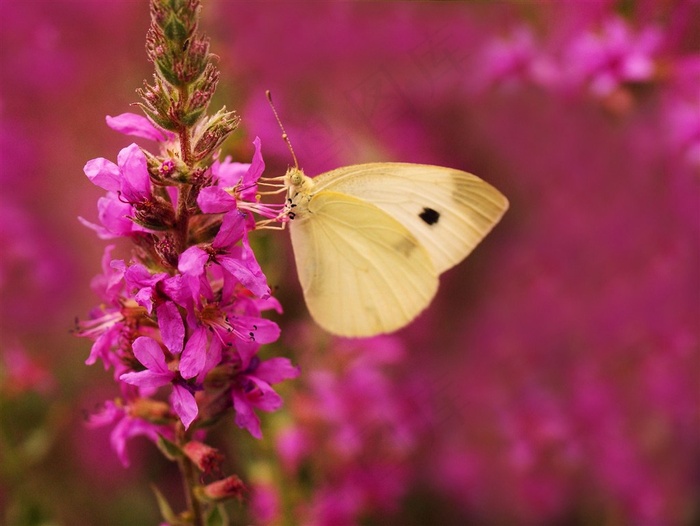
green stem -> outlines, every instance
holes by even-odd
[[[177,221],[175,226],[178,245],[178,250],[181,254],[187,247],[187,242],[189,226],[189,209],[188,205],[189,201],[190,185],[180,185],[178,194]],[[193,161],[191,157],[190,132],[188,128],[183,126],[178,132],[182,160],[190,170],[193,168]],[[187,97],[187,88],[181,89],[181,97]]]
[[[205,520],[203,515],[204,511],[200,503],[195,494],[195,488],[197,484],[197,472],[195,467],[189,459],[183,456],[178,459],[178,464],[181,474],[183,482],[183,486],[186,498],[187,508],[190,513],[192,518],[192,522],[194,526],[205,526]],[[182,426],[178,426],[177,437],[179,447],[183,447],[188,440],[188,438]]]
[[[191,186],[189,185],[183,184],[179,186],[178,198],[178,202],[176,214],[175,233],[177,241],[177,245],[178,253],[182,253],[187,247],[187,243],[189,231],[189,224],[190,212],[188,204],[189,200]]]
[[[184,127],[178,131],[178,135],[180,143],[181,157],[183,162],[189,167],[193,165],[191,154],[190,136],[188,128]]]

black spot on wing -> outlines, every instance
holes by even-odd
[[[425,207],[419,215],[419,216],[426,224],[430,225],[434,225],[439,221],[440,217],[440,213],[435,210],[431,208]]]

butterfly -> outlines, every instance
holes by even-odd
[[[463,260],[498,222],[508,208],[508,200],[494,187],[470,173],[450,168],[418,164],[381,162],[342,167],[311,178],[296,167],[290,168],[285,176],[287,195],[286,211],[296,266],[304,297],[312,318],[329,333],[347,337],[366,337],[398,330],[412,321],[430,304],[438,289],[439,275]]]

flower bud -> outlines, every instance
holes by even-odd
[[[205,486],[196,488],[197,495],[200,500],[212,502],[218,502],[233,498],[242,499],[243,494],[246,489],[245,485],[237,475],[232,475],[226,478],[209,484]]]
[[[175,242],[171,234],[167,234],[156,242],[155,241],[154,248],[155,252],[166,266],[173,268],[177,268],[179,256]]]
[[[163,402],[145,398],[139,398],[130,405],[130,415],[135,418],[140,418],[153,423],[160,424],[166,423],[170,421],[172,416],[169,404]]]
[[[199,160],[203,159],[217,150],[223,142],[238,126],[240,119],[234,112],[227,112],[224,107],[208,120],[194,147],[193,152],[195,159]]]
[[[165,86],[158,76],[154,76],[154,86],[144,82],[144,87],[136,91],[143,100],[136,104],[160,127],[170,131],[178,131],[180,124],[178,120],[172,118],[171,106],[172,101],[169,93]]]
[[[208,372],[204,380],[204,386],[206,391],[215,391],[227,387],[231,382],[235,375],[239,373],[241,369],[240,364],[226,363],[215,367]]]
[[[223,461],[223,456],[215,449],[201,442],[195,441],[193,440],[184,445],[182,449],[183,453],[202,471],[206,474],[210,473],[213,470],[219,470],[220,466]]]
[[[167,230],[172,228],[176,220],[175,213],[171,204],[162,199],[156,197],[150,200],[141,202],[134,205],[135,214],[132,218],[133,221],[151,230]]]

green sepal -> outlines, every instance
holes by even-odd
[[[172,86],[177,87],[181,84],[179,80],[173,71],[173,65],[172,61],[160,59],[154,62],[157,69],[157,72],[160,78]]]
[[[180,50],[188,36],[189,33],[187,29],[180,21],[173,17],[163,28],[165,37],[174,48]]]
[[[157,446],[164,456],[170,460],[175,461],[183,456],[183,453],[180,447],[173,442],[161,435],[158,435]]]
[[[133,222],[149,230],[160,232],[170,231],[174,226],[171,224],[158,223],[144,220],[133,216],[125,216]]]
[[[175,87],[181,87],[186,84],[177,76],[173,70],[173,61],[171,60],[168,61],[160,60],[155,63],[161,76],[167,83]]]
[[[229,520],[223,505],[219,505],[212,508],[208,514],[206,518],[206,526],[229,526]]]
[[[180,125],[168,118],[162,118],[160,113],[154,111],[142,103],[138,102],[134,104],[139,106],[146,115],[152,120],[160,127],[166,130],[176,132],[180,130]]]
[[[192,127],[198,122],[206,108],[207,107],[203,107],[197,109],[181,115],[181,120],[184,125],[188,127]]]

